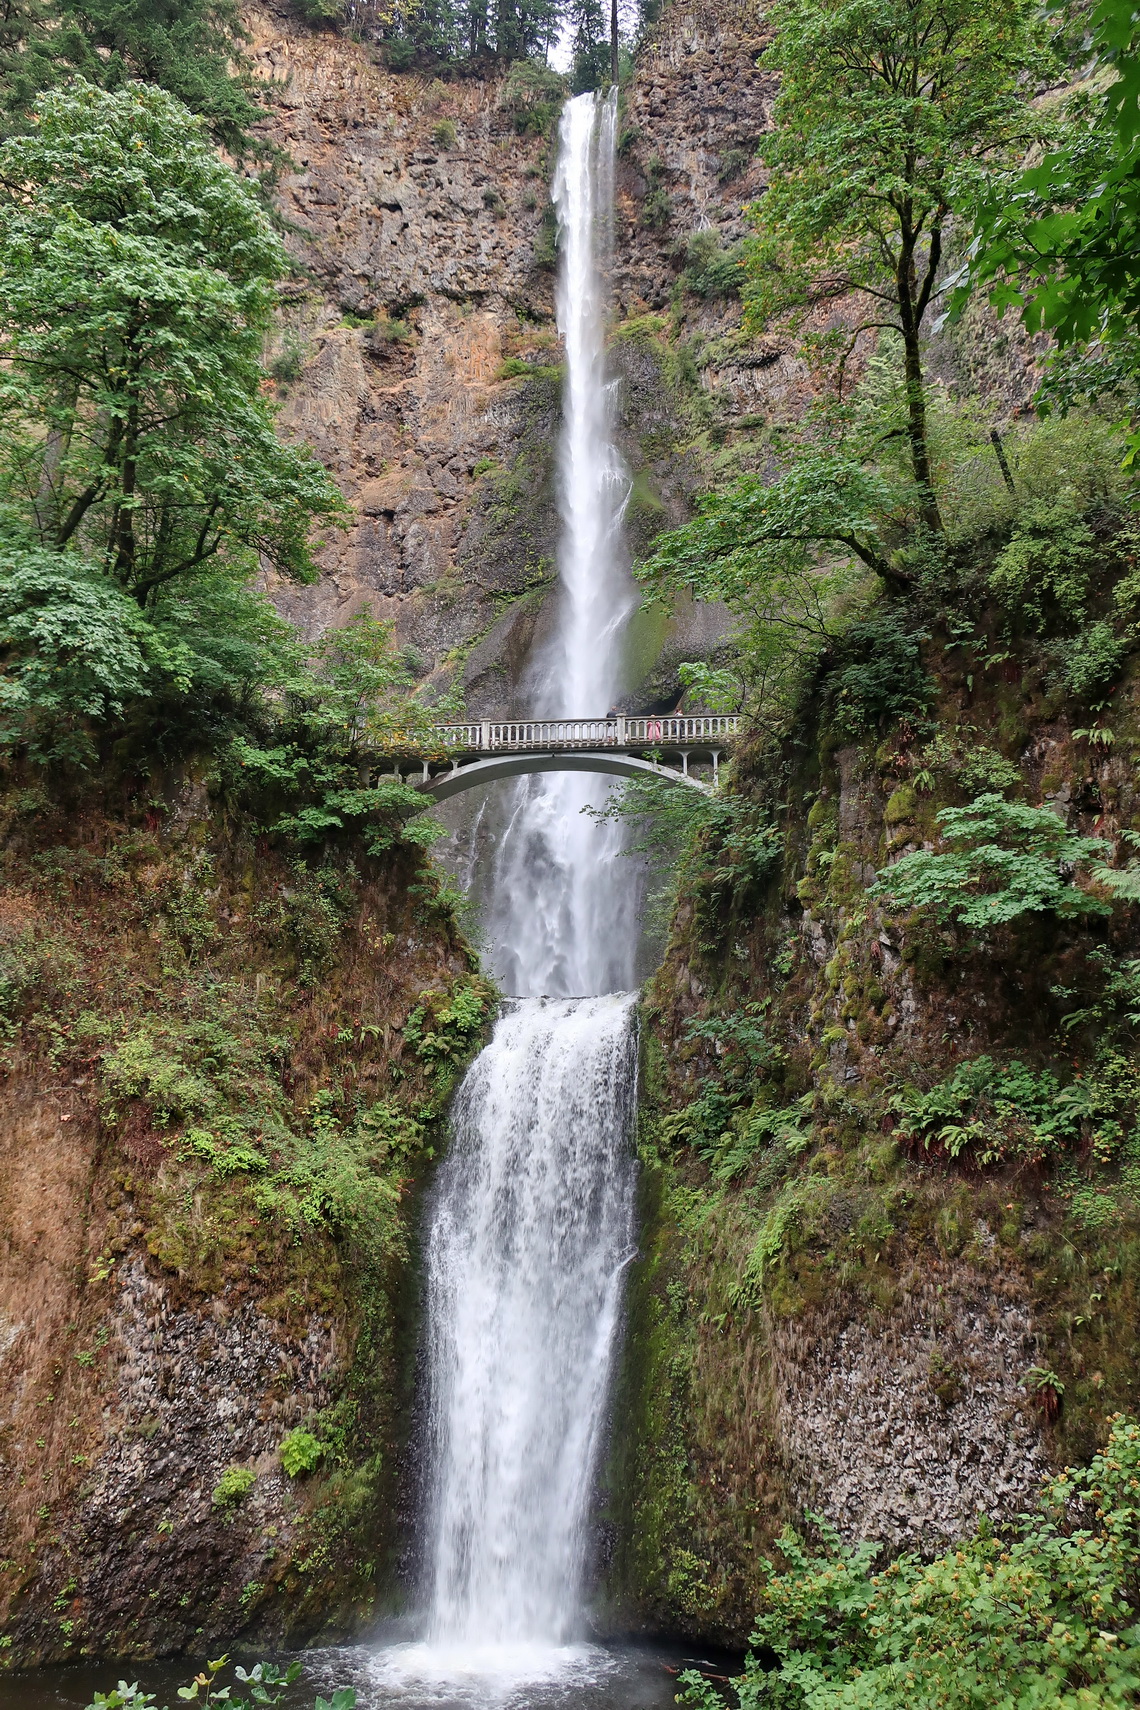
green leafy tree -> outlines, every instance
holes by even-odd
[[[686,667],[687,686],[706,703],[726,711],[742,711],[773,735],[780,735],[809,665],[821,654],[836,628],[846,594],[857,580],[847,555],[884,578],[895,578],[884,537],[884,520],[901,500],[897,484],[842,455],[806,454],[795,461],[782,479],[770,484],[762,475],[745,475],[723,491],[704,497],[693,520],[658,538],[653,552],[636,570],[657,601],[668,606],[683,592],[700,601],[723,601],[741,621],[731,662],[710,667]]]
[[[1042,62],[1037,7],[1029,0],[995,6],[988,0],[778,0],[765,17],[773,39],[763,61],[781,74],[772,133],[762,146],[771,181],[755,212],[759,236],[751,261],[753,326],[820,293],[855,292],[870,304],[869,314],[848,336],[848,350],[865,330],[892,331],[902,340],[906,402],[905,431],[922,517],[929,529],[941,529],[929,442],[921,341],[924,323],[937,294],[949,220],[970,206],[995,155],[1023,143],[1032,128],[1026,97]]]
[[[971,284],[989,282],[996,307],[1016,306],[1029,330],[1052,332],[1063,354],[1048,375],[1042,399],[1066,405],[1079,395],[1096,397],[1119,390],[1133,416],[1140,363],[1140,19],[1132,0],[1099,0],[1088,20],[1094,77],[1079,85],[1068,106],[1067,122],[1053,147],[1022,171],[989,184],[978,214]],[[1140,432],[1131,441],[1132,458],[1140,448]],[[969,285],[958,293],[960,307]]]
[[[262,391],[261,348],[273,307],[273,284],[285,267],[285,254],[252,193],[217,157],[203,129],[172,96],[137,86],[112,94],[83,85],[41,98],[34,132],[0,146],[0,422],[5,433],[0,465],[8,528],[58,553],[79,549],[145,608],[159,589],[215,560],[263,561],[302,581],[316,575],[307,540],[314,518],[339,519],[344,507],[320,465],[308,453],[280,441]]]
[[[133,80],[163,87],[206,121],[212,135],[235,155],[266,152],[251,135],[251,127],[263,114],[241,57],[245,33],[237,0],[9,0],[0,13],[0,110],[7,115],[8,128],[21,127],[39,93],[76,75],[110,90]]]
[[[261,796],[268,828],[299,843],[318,843],[345,829],[363,831],[371,853],[379,853],[397,841],[428,846],[444,833],[440,823],[424,813],[425,798],[398,776],[396,762],[404,752],[444,756],[437,727],[459,713],[457,693],[430,701],[417,692],[414,671],[394,644],[392,626],[361,612],[342,628],[326,632],[310,661],[297,660],[294,673],[278,681],[282,705],[266,736],[236,734],[226,759],[232,787]],[[373,774],[390,765],[391,771],[374,779]]]
[[[915,851],[879,874],[869,893],[891,908],[928,908],[940,920],[983,929],[1008,923],[1028,913],[1050,912],[1062,917],[1110,913],[1111,905],[1073,882],[1078,871],[1109,852],[1111,845],[1105,840],[1072,834],[1054,811],[1007,800],[995,792],[985,792],[965,807],[943,809],[939,815],[942,838],[949,847],[943,852]]]
[[[308,540],[314,522],[339,523],[347,513],[339,494],[312,455],[279,439],[262,387],[261,349],[285,255],[253,193],[217,156],[202,126],[171,95],[134,85],[112,94],[83,84],[41,97],[32,133],[0,143],[0,514],[6,575],[0,603],[0,704],[9,743],[21,733],[39,759],[61,752],[60,720],[117,715],[129,695],[228,690],[239,697],[294,657],[285,628],[249,583],[262,563],[301,581],[316,576]]]

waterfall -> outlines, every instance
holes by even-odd
[[[630,1128],[636,1065],[629,996],[573,1001],[523,1000],[504,1017],[463,1084],[454,1113],[453,1141],[440,1176],[428,1251],[433,1460],[436,1476],[431,1638],[443,1644],[563,1643],[577,1626],[587,1511],[618,1311],[621,1274],[630,1251],[632,1202]]]
[[[589,1511],[619,1316],[623,1272],[632,1251],[634,1169],[631,1132],[636,1078],[633,972],[636,942],[635,869],[620,857],[620,833],[581,814],[583,804],[604,801],[605,782],[555,773],[518,786],[493,870],[491,927],[497,974],[514,997],[460,1088],[453,1111],[453,1136],[431,1199],[427,1244],[429,1429],[428,1604],[425,1641],[388,1655],[387,1683],[492,1676],[500,1698],[507,1680],[540,1680],[580,1632]],[[616,101],[588,95],[569,100],[562,114],[554,195],[562,239],[558,317],[567,355],[558,462],[562,531],[557,634],[537,665],[530,691],[537,710],[551,716],[604,714],[620,691],[623,629],[634,602],[621,551],[621,519],[629,484],[612,438],[605,366],[605,267],[611,218]]]
[[[525,688],[527,703],[542,717],[604,716],[623,690],[624,630],[636,600],[623,558],[621,524],[630,483],[613,439],[611,390],[605,376],[606,271],[609,258],[617,110],[615,94],[603,101],[588,93],[567,102],[562,115],[553,195],[561,237],[557,313],[565,350],[563,421],[558,450],[558,488],[561,522],[558,621],[553,639],[536,661]],[[603,803],[610,785],[584,773],[555,773],[535,776],[518,785],[494,865],[488,925],[494,971],[504,989],[519,995],[577,996],[631,988],[635,983],[638,870],[621,852],[620,827],[594,823],[581,809]]]

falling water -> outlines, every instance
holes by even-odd
[[[618,1322],[623,1273],[632,1250],[633,1163],[630,1133],[635,1087],[633,879],[614,830],[582,815],[583,804],[604,800],[604,783],[556,773],[519,786],[493,875],[493,931],[500,979],[516,996],[459,1090],[453,1117],[453,1139],[433,1194],[427,1246],[430,1421],[429,1608],[425,1641],[397,1659],[403,1678],[493,1677],[498,1691],[516,1674],[533,1683],[581,1632],[589,1509]],[[587,95],[570,101],[563,112],[554,196],[563,242],[557,313],[567,355],[559,465],[562,532],[558,631],[531,684],[537,711],[552,716],[603,715],[620,691],[622,632],[633,602],[621,555],[621,520],[628,483],[612,440],[604,362],[604,268],[611,211],[616,103]]]
[[[621,524],[630,483],[613,440],[611,390],[605,375],[606,274],[612,216],[616,99],[582,95],[568,102],[563,112],[553,193],[562,243],[557,309],[566,355],[563,422],[557,455],[561,522],[558,622],[554,638],[536,662],[525,691],[528,704],[540,717],[604,716],[622,692],[624,630],[636,600],[623,558]],[[635,982],[637,869],[621,855],[620,829],[592,821],[581,810],[605,802],[607,782],[576,772],[534,776],[517,787],[494,867],[489,925],[495,973],[506,990],[521,995],[581,995],[631,988]]]
[[[630,997],[610,997],[574,1001],[524,1000],[506,1014],[463,1084],[454,1115],[454,1140],[442,1172],[430,1239],[432,1420],[436,1483],[431,1637],[450,1644],[560,1643],[575,1635],[585,1542],[585,1522],[618,1308],[620,1279],[632,1239],[629,1134],[635,1067]]]

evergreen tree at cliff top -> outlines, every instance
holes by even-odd
[[[0,8],[0,109],[8,128],[23,129],[38,94],[75,76],[114,91],[133,79],[163,87],[204,119],[216,140],[237,156],[253,147],[249,129],[261,115],[251,81],[242,70],[241,50],[244,34],[237,0],[7,0]]]

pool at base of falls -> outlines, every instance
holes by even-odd
[[[667,1646],[517,1643],[485,1646],[436,1647],[412,1641],[387,1644],[334,1646],[300,1653],[304,1675],[287,1693],[282,1710],[311,1710],[317,1693],[328,1697],[335,1687],[350,1686],[356,1689],[358,1710],[572,1710],[664,1710],[675,1702],[677,1669],[692,1665],[693,1653]],[[177,1687],[192,1678],[200,1664],[190,1659],[168,1661],[86,1664],[34,1670],[0,1679],[0,1710],[84,1710],[96,1691],[108,1692],[122,1677],[157,1695],[158,1705],[178,1710]]]

